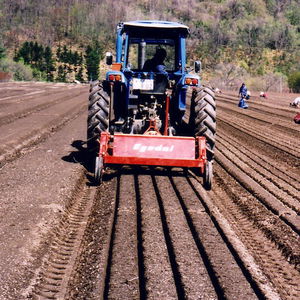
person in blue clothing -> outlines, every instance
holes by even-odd
[[[246,102],[247,94],[248,91],[246,86],[243,82],[239,90],[239,95],[238,95],[240,98],[238,105],[238,107],[245,109],[249,107],[248,106]]]

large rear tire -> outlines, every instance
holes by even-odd
[[[108,94],[104,89],[102,83],[96,81],[91,83],[90,87],[89,102],[88,109],[87,132],[87,146],[90,151],[97,151],[99,144],[97,142],[100,136],[101,132],[108,130],[109,124],[109,108],[110,98]]]
[[[194,92],[193,103],[193,110],[192,114],[194,114],[194,118],[192,118],[194,123],[194,132],[195,136],[204,136],[206,139],[206,143],[207,157],[208,161],[212,161],[214,157],[215,140],[216,126],[216,109],[215,96],[213,91],[210,88],[206,87],[198,90]]]

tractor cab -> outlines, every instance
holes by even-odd
[[[198,75],[191,75],[187,74],[186,65],[186,38],[189,33],[188,27],[182,24],[174,22],[158,21],[134,21],[132,22],[119,23],[117,31],[116,62],[114,65],[118,67],[120,72],[124,75],[124,79],[130,92],[128,96],[135,95],[163,95],[168,87],[172,88],[177,85],[180,90],[189,86],[197,86],[201,83]],[[176,96],[182,100],[181,106],[184,107],[184,94]],[[159,60],[157,53],[164,53],[163,59]],[[113,74],[109,72],[107,78]]]

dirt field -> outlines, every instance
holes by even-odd
[[[213,188],[208,192],[203,189],[202,180],[192,172],[175,168],[171,170],[145,167],[110,169],[100,187],[94,186],[92,178],[92,163],[85,147],[88,85],[32,83],[0,83],[0,265],[0,299],[214,299],[300,299],[300,126],[292,121],[298,110],[287,105],[298,95],[288,94],[269,94],[266,100],[253,93],[246,111],[237,107],[237,93],[225,93],[217,95],[217,138]]]

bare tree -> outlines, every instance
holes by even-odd
[[[262,80],[264,84],[264,91],[267,91],[271,89],[271,87],[274,91],[274,87],[277,92],[282,92],[283,85],[285,84],[286,80],[286,79],[282,74],[276,73],[268,73],[263,76]]]
[[[225,88],[236,87],[237,84],[244,79],[247,73],[245,69],[236,65],[232,63],[226,63],[228,64],[221,63],[216,66],[215,72],[215,76],[211,82],[213,85],[217,85],[218,87]]]

